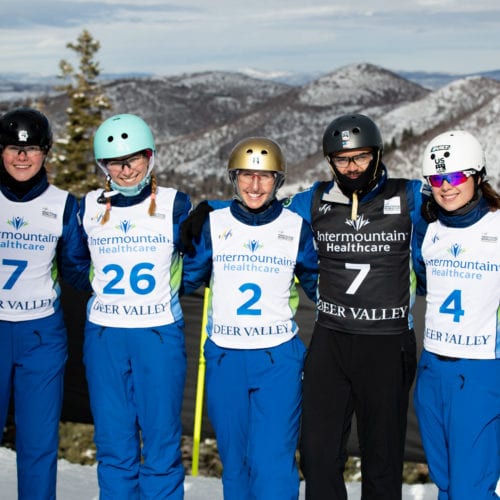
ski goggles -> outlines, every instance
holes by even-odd
[[[427,177],[428,181],[432,187],[441,187],[445,180],[452,186],[457,186],[466,182],[469,177],[476,172],[473,170],[467,170],[465,171],[460,171],[442,175],[432,175]]]

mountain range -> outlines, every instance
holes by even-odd
[[[421,156],[427,142],[436,134],[451,129],[465,129],[476,135],[486,152],[488,174],[492,183],[498,189],[500,185],[500,149],[497,141],[500,136],[500,82],[497,74],[456,77],[439,86],[430,86],[419,82],[415,75],[398,74],[379,66],[364,63],[345,66],[301,83],[288,83],[281,77],[268,78],[261,75],[215,71],[167,76],[131,75],[103,80],[103,87],[112,104],[111,114],[130,112],[142,116],[153,130],[157,146],[156,171],[161,184],[174,186],[191,194],[193,199],[227,197],[231,192],[225,169],[230,150],[239,139],[255,135],[263,135],[275,140],[282,146],[287,162],[287,181],[280,194],[289,194],[308,187],[313,181],[330,178],[330,172],[321,150],[323,132],[331,120],[343,113],[363,113],[373,118],[380,127],[386,145],[384,159],[392,177],[421,178]],[[67,96],[54,93],[48,85],[47,90],[36,95],[53,125],[56,137],[62,131],[66,118]],[[6,80],[0,76],[0,112],[26,101],[26,95],[19,93],[6,99],[2,84]]]

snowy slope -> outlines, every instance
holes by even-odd
[[[62,500],[98,500],[98,491],[95,466],[82,466],[73,464],[61,459],[58,464],[58,474],[57,497]],[[215,478],[197,477],[187,476],[185,482],[185,500],[222,500],[222,490],[221,481]],[[16,471],[15,464],[15,453],[5,448],[0,448],[0,500],[15,500],[17,493]],[[423,485],[403,485],[403,500],[434,500],[437,495],[437,491],[433,484]],[[349,483],[348,488],[349,500],[360,499],[360,483]],[[301,490],[300,499],[304,500],[304,484],[301,482]]]

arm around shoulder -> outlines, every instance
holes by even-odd
[[[306,295],[315,303],[317,299],[318,265],[318,258],[312,230],[309,224],[303,219],[300,237],[300,241],[295,273]]]
[[[73,287],[80,290],[91,290],[89,278],[90,268],[90,254],[84,240],[84,235],[79,212],[78,202],[73,195],[68,194],[63,217],[63,232],[58,244],[57,255],[58,269],[62,279],[68,284]]]

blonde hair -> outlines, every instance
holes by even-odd
[[[148,215],[153,217],[156,213],[156,209],[157,207],[156,202],[157,184],[157,180],[155,175],[151,172],[151,189],[150,202],[148,210]],[[111,197],[106,197],[106,210],[101,220],[101,225],[106,224],[109,220],[112,207],[111,201]],[[110,193],[111,189],[111,179],[108,175],[106,182],[105,191]]]

